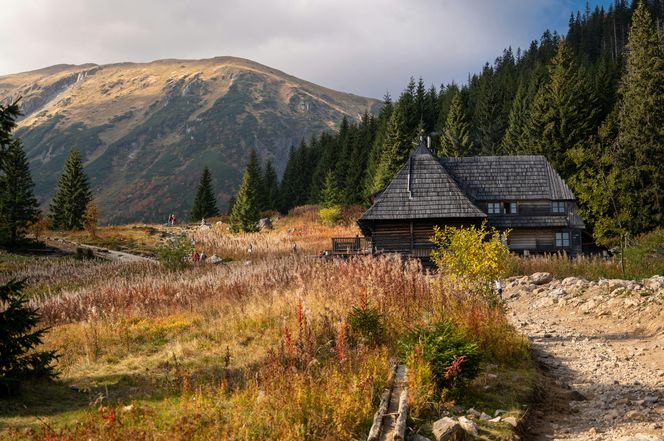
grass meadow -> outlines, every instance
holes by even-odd
[[[354,227],[326,227],[308,218],[311,209],[276,222],[273,232],[231,236],[221,228],[195,232],[198,247],[204,243],[207,253],[235,259],[232,263],[217,265],[193,265],[180,272],[167,272],[154,263],[133,264],[78,260],[62,257],[49,262],[36,258],[15,262],[5,254],[3,278],[27,278],[31,304],[39,308],[44,326],[50,326],[43,346],[59,350],[58,381],[26,383],[19,399],[0,401],[0,439],[146,439],[351,440],[365,438],[390,372],[390,362],[400,357],[412,367],[409,379],[411,394],[410,430],[430,434],[431,423],[442,411],[459,403],[489,412],[501,407],[520,417],[537,381],[525,339],[509,327],[500,304],[494,304],[478,293],[453,291],[414,262],[405,262],[394,256],[327,261],[313,257],[335,235],[355,235]],[[482,355],[479,375],[463,387],[464,393],[446,394],[435,383],[415,351],[404,357],[399,344],[408,335],[438,323],[449,324],[478,347]],[[485,425],[480,428],[487,439],[509,439],[509,429]],[[251,255],[241,254],[249,242],[253,248]],[[292,239],[298,244],[298,253],[292,254]]]

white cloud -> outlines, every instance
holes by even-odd
[[[571,11],[583,6],[574,0],[513,0],[493,1],[471,0],[462,1],[442,0],[248,0],[3,0],[3,12],[0,16],[0,74],[29,70],[61,63],[106,63],[126,61],[147,61],[163,58],[204,58],[223,55],[233,55],[251,59],[324,86],[360,94],[381,97],[386,90],[397,96],[410,76],[422,76],[429,83],[464,81],[468,73],[479,70],[484,62],[493,60],[508,45],[525,47],[547,27],[563,29]]]

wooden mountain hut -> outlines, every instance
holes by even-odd
[[[581,253],[584,225],[576,210],[574,194],[542,155],[514,156],[436,157],[421,141],[391,182],[380,192],[375,195],[371,206],[358,221],[371,253],[399,253],[405,256],[428,258],[434,246],[431,240],[434,225],[469,226],[484,223],[502,230],[511,229],[506,241],[511,251],[526,254],[565,251],[571,256]]]

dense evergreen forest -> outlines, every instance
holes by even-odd
[[[464,85],[450,84],[427,87],[422,79],[416,81],[412,78],[395,102],[387,94],[379,115],[364,114],[357,123],[343,120],[337,133],[324,133],[291,149],[289,158],[277,195],[271,195],[272,203],[264,207],[285,212],[294,206],[320,202],[325,181],[331,177],[338,187],[345,204],[366,204],[369,195],[384,187],[403,163],[419,137],[430,135],[438,155],[477,155],[544,154],[569,183],[579,200],[581,214],[599,242],[609,244],[628,234],[636,234],[662,225],[664,218],[664,51],[663,39],[664,0],[651,0],[644,3],[617,0],[606,10],[601,7],[571,16],[566,37],[547,31],[525,50],[508,48],[491,64],[485,64],[481,72],[470,76]]]

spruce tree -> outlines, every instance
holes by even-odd
[[[368,198],[375,191],[374,184],[382,156],[387,126],[394,108],[390,95],[386,92],[383,102],[383,106],[379,113],[375,133],[371,141],[371,145],[367,160],[366,170],[363,182],[363,196]]]
[[[88,179],[83,169],[80,153],[77,149],[72,149],[66,161],[63,172],[58,181],[58,187],[49,207],[49,216],[52,228],[56,229],[71,230],[77,230],[83,228],[83,218],[88,203],[92,197],[88,182]]]
[[[507,129],[501,143],[501,152],[504,154],[516,154],[525,153],[529,150],[524,141],[524,130],[527,122],[528,114],[528,104],[526,92],[526,88],[522,85],[520,85],[512,102],[512,106],[509,115]]]
[[[276,172],[274,169],[270,160],[268,160],[265,165],[263,177],[263,181],[265,197],[265,203],[264,210],[278,210],[278,197],[279,191],[278,180]]]
[[[590,89],[584,84],[571,50],[564,40],[560,40],[556,54],[549,65],[549,81],[543,84],[534,100],[526,130],[526,137],[534,152],[545,155],[559,173],[565,178],[571,176],[575,170],[573,163],[566,153],[570,149],[577,147],[593,134],[596,109],[596,104]]]
[[[456,93],[452,99],[450,108],[440,141],[441,145],[439,151],[439,156],[463,156],[468,154],[472,147],[470,139],[468,124],[466,122],[462,107],[459,93]]]
[[[378,191],[386,186],[393,178],[408,157],[412,146],[403,112],[398,105],[392,113],[387,128],[386,136],[381,159],[374,180],[373,191]]]
[[[321,206],[324,208],[329,208],[335,206],[341,205],[342,201],[342,196],[338,186],[336,178],[333,171],[329,171],[326,175],[323,188],[321,192],[320,199]]]
[[[664,224],[664,49],[661,36],[654,28],[651,16],[644,2],[642,0],[635,11],[629,36],[626,69],[620,88],[618,149],[616,163],[620,170],[621,206],[628,208],[631,214],[630,229],[632,233],[638,233]]]
[[[27,300],[21,292],[24,286],[23,282],[12,281],[0,286],[0,302],[4,307],[0,313],[0,397],[17,393],[19,381],[32,377],[43,377],[50,378],[56,375],[52,364],[58,357],[55,351],[35,351],[36,347],[41,344],[42,339],[48,328],[34,329],[39,323],[39,314],[35,308],[27,306]]]
[[[196,194],[191,212],[191,220],[195,222],[201,220],[201,219],[219,215],[216,203],[216,199],[212,187],[212,181],[210,172],[208,167],[204,167]]]
[[[33,183],[27,159],[22,147],[20,140],[14,140],[4,152],[0,160],[0,205],[1,209],[0,214],[0,237],[5,237],[11,245],[15,243],[25,234],[29,225],[37,220],[38,210],[38,204],[33,192],[34,183]]]
[[[259,220],[261,205],[259,194],[263,187],[256,154],[253,150],[243,176],[242,182],[234,201],[229,220],[229,228],[232,233],[242,232],[253,232],[258,230],[257,224]]]

